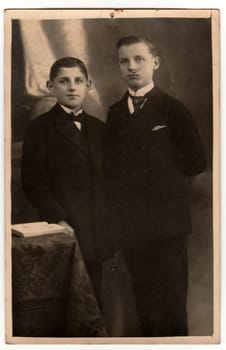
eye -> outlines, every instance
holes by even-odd
[[[67,83],[67,79],[65,78],[63,78],[59,80],[60,85],[61,84],[63,84]]]
[[[136,60],[137,63],[140,63],[144,61],[144,58],[141,56],[136,56],[135,60]]]
[[[76,79],[75,77],[75,82],[76,84],[80,84],[84,83],[84,79],[83,79],[79,77],[77,77]]]
[[[119,63],[123,65],[124,64],[128,63],[128,59],[124,58],[123,58],[119,60]]]

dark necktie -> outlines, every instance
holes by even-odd
[[[140,110],[143,103],[145,102],[146,98],[145,96],[135,96],[129,95],[132,100],[134,108],[134,114],[135,114]]]

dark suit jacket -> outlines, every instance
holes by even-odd
[[[86,133],[86,137],[82,138],[80,132],[62,109],[57,103],[50,111],[40,116],[31,123],[27,131],[24,141],[22,159],[22,182],[25,194],[37,210],[41,220],[45,220],[51,223],[56,223],[63,219],[74,227],[76,235],[80,243],[84,258],[91,259],[95,257],[96,233],[96,220],[95,216],[96,204],[96,196],[101,167],[102,157],[102,141],[103,123],[95,118],[85,113],[84,124]]]
[[[206,159],[199,135],[190,114],[183,104],[161,91],[158,87],[154,87],[148,99],[136,116],[130,116],[128,109],[128,93],[124,95],[121,101],[110,107],[108,115],[104,151],[104,178],[106,197],[106,202],[109,206],[107,222],[111,224],[104,232],[109,232],[108,241],[115,236],[117,243],[131,249],[143,249],[151,242],[164,239],[183,239],[191,232],[191,224],[187,194],[184,185],[184,177],[194,175],[204,171],[206,164]]]

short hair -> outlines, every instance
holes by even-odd
[[[159,50],[156,45],[147,38],[143,36],[127,36],[119,39],[119,40],[117,43],[117,49],[124,45],[127,46],[138,43],[142,43],[146,44],[149,49],[150,53],[154,56],[159,56]]]
[[[52,82],[57,75],[60,69],[60,68],[64,67],[69,68],[74,67],[78,67],[80,70],[85,76],[88,81],[88,73],[87,69],[85,65],[80,59],[72,57],[64,57],[59,59],[54,62],[50,69],[50,73],[49,77]]]

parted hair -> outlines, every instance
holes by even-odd
[[[143,36],[137,35],[139,36],[126,36],[119,39],[117,43],[117,49],[118,49],[122,46],[127,46],[138,43],[142,43],[146,44],[149,49],[150,53],[154,56],[159,56],[159,50],[156,45],[147,38]]]

